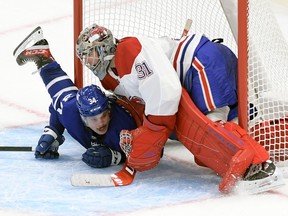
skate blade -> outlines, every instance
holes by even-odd
[[[241,181],[237,182],[233,191],[233,193],[238,194],[256,194],[266,192],[272,190],[277,189],[285,185],[284,179],[280,170],[276,167],[274,174],[266,178],[257,180],[249,181]]]
[[[13,53],[13,56],[17,58],[20,53],[24,50],[30,45],[31,46],[33,45],[40,40],[43,39],[43,31],[39,25],[38,27],[33,30],[16,48]]]

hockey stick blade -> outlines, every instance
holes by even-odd
[[[72,186],[81,187],[109,187],[124,186],[128,185],[132,183],[134,179],[137,171],[130,167],[125,163],[125,164],[121,170],[114,174],[91,174],[77,173],[73,174],[71,178],[71,182]]]
[[[34,151],[34,148],[30,146],[0,146],[0,151]]]

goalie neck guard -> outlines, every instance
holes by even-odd
[[[116,47],[116,40],[113,36],[111,31],[109,29],[100,26],[96,24],[92,24],[91,26],[84,29],[80,34],[76,43],[76,52],[77,56],[85,66],[87,66],[100,80],[104,79],[111,61],[115,55]],[[97,52],[99,57],[99,61],[95,65],[91,65],[83,60],[85,59],[94,48]]]
[[[108,99],[105,94],[100,88],[101,87],[91,84],[93,85],[87,86],[79,90],[76,97],[77,101],[77,106],[80,113],[83,117],[89,117],[97,115],[103,112],[109,108]]]

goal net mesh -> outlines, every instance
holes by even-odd
[[[233,20],[227,20],[228,11],[224,12],[222,7],[224,0],[221,2],[217,0],[156,0],[82,0],[81,17],[73,17],[80,21],[83,28],[87,27],[94,23],[106,27],[111,30],[114,36],[119,39],[123,37],[141,35],[152,37],[168,36],[172,38],[179,38],[182,33],[186,20],[191,18],[193,22],[189,33],[204,33],[209,39],[223,38],[226,45],[238,56],[238,40],[247,40],[248,46],[244,48],[247,50],[248,64],[239,62],[239,73],[242,72],[241,68],[245,68],[248,72],[245,80],[238,79],[245,84],[243,89],[239,89],[239,95],[244,94],[246,101],[243,103],[247,113],[239,113],[242,118],[246,118],[248,124],[243,126],[247,131],[269,151],[272,160],[276,161],[288,159],[288,141],[287,137],[288,123],[287,115],[288,105],[288,89],[286,86],[288,79],[288,50],[287,43],[279,29],[276,19],[271,11],[270,0],[249,0],[248,5],[247,18],[248,22],[247,26],[248,38],[238,38],[237,25],[232,32],[233,26]],[[92,72],[84,68],[83,73],[83,86],[93,83],[99,84],[99,81]]]

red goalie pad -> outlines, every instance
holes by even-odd
[[[177,118],[175,132],[180,142],[197,158],[197,162],[202,164],[210,168],[223,177],[223,179],[220,185],[220,190],[224,192],[228,192],[234,184],[236,180],[234,177],[241,177],[244,173],[250,164],[257,164],[266,161],[269,157],[268,153],[258,142],[253,139],[237,124],[230,122],[223,124],[212,121],[202,114],[190,98],[186,90],[183,88]]]
[[[269,152],[271,156],[275,162],[288,160],[288,118],[282,118],[278,119],[275,119],[262,122],[257,124],[252,128],[250,130],[251,134],[254,138],[256,140]]]

